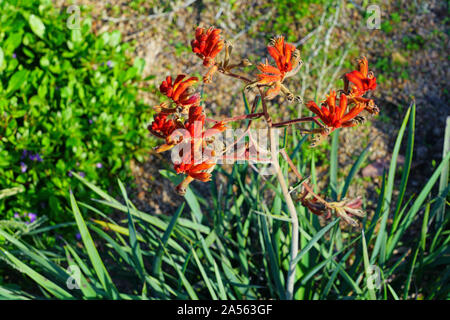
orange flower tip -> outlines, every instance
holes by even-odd
[[[162,105],[157,105],[153,107],[153,109],[156,113],[160,113],[162,109],[161,106]]]
[[[186,193],[188,185],[195,179],[190,176],[187,176],[180,184],[176,186],[176,191],[179,195],[184,196]]]
[[[211,174],[206,172],[197,172],[195,173],[190,173],[190,176],[195,179],[200,181],[205,182],[211,181]]]
[[[174,144],[163,144],[163,145],[156,147],[155,150],[158,154],[159,153],[172,149],[174,146]]]
[[[203,82],[209,84],[207,83],[211,83],[212,81],[213,76],[218,69],[218,67],[217,65],[213,65],[208,71],[203,78]]]
[[[227,125],[226,127],[225,123],[221,122],[218,122],[210,129],[213,130],[220,132],[225,131],[227,129]]]

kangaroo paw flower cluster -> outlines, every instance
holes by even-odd
[[[191,86],[198,82],[198,77],[190,77],[186,79],[186,75],[182,75],[178,75],[174,82],[172,84],[172,79],[169,75],[164,82],[162,82],[160,86],[160,92],[171,98],[174,103],[178,106],[185,108],[199,103],[200,99],[199,94],[193,94],[195,89]]]
[[[261,73],[257,75],[258,80],[247,85],[247,90],[256,86],[261,86],[268,87],[264,97],[266,100],[270,100],[276,97],[281,92],[286,96],[287,100],[291,102],[295,100],[301,101],[301,98],[296,96],[286,87],[282,83],[285,78],[295,75],[299,70],[303,62],[300,57],[300,51],[293,46],[292,44],[286,43],[283,36],[277,36],[271,40],[270,44],[267,48],[269,54],[276,63],[276,67],[270,65],[266,58],[266,63],[260,63],[257,67]]]
[[[308,109],[312,111],[316,115],[315,119],[320,119],[324,126],[320,133],[325,136],[329,135],[334,130],[341,127],[353,127],[364,122],[366,117],[358,115],[364,110],[372,114],[378,114],[379,110],[374,101],[363,97],[368,91],[375,90],[376,86],[376,79],[372,71],[368,71],[368,60],[364,57],[358,60],[359,70],[355,70],[344,75],[344,90],[342,90],[339,99],[339,104],[336,103],[337,96],[336,91],[331,90],[329,95],[322,102],[320,107],[313,101],[309,101],[306,105]],[[315,137],[315,146],[323,139]],[[350,83],[354,84],[349,88]]]
[[[174,169],[177,174],[184,174],[185,178],[176,188],[177,193],[183,195],[192,181],[196,180],[204,182],[211,180],[211,174],[220,159],[231,159],[232,161],[256,159],[262,163],[274,163],[273,140],[271,140],[271,157],[263,159],[259,156],[270,152],[260,147],[249,131],[253,121],[264,118],[269,134],[275,128],[307,122],[317,124],[313,129],[299,128],[300,132],[313,135],[311,146],[317,145],[337,128],[355,127],[365,121],[364,110],[370,114],[376,114],[380,111],[372,99],[366,98],[365,94],[376,89],[376,79],[372,71],[369,71],[368,62],[365,56],[358,60],[358,68],[343,75],[344,85],[343,90],[331,90],[324,100],[318,105],[313,101],[307,102],[306,106],[314,115],[280,122],[273,121],[267,102],[282,94],[288,102],[302,103],[302,99],[286,87],[284,83],[285,79],[293,76],[300,70],[302,63],[299,50],[292,44],[286,42],[283,36],[273,37],[266,49],[274,64],[269,63],[268,59],[256,66],[256,74],[237,74],[235,70],[253,65],[245,56],[232,60],[233,45],[222,37],[222,30],[212,27],[206,28],[198,27],[191,42],[192,52],[202,60],[203,64],[208,70],[202,79],[204,83],[213,83],[213,77],[216,73],[233,78],[243,83],[243,89],[256,89],[256,95],[250,113],[226,118],[219,121],[207,118],[204,109],[200,105],[201,98],[194,88],[200,79],[183,74],[178,75],[174,80],[170,75],[161,83],[159,89],[169,100],[154,107],[155,116],[148,128],[151,133],[165,142],[155,149],[159,152],[171,150]],[[298,200],[314,214],[329,217],[333,214],[340,217],[349,224],[356,225],[355,216],[363,216],[361,209],[362,202],[359,198],[352,200],[343,199],[337,202],[328,202],[321,196],[315,194],[306,182],[302,182],[302,189]],[[215,137],[227,129],[227,123],[247,120],[247,127],[230,146],[215,145]],[[224,154],[230,150],[244,150],[243,154],[235,155]],[[288,163],[301,181],[300,175],[289,158]],[[260,101],[262,101],[262,112],[256,112]],[[249,142],[244,142],[247,135]],[[257,154],[251,154],[255,149]]]
[[[214,59],[217,55],[224,47],[224,42],[220,35],[221,31],[222,30],[211,27],[205,31],[205,28],[197,27],[195,34],[195,39],[191,41],[191,45],[193,52],[197,54],[203,61],[203,65],[210,68],[208,72],[204,77],[204,83],[211,83],[213,74],[217,71],[218,67],[215,63]]]
[[[303,185],[303,189],[298,198],[302,205],[307,208],[314,214],[320,216],[324,216],[325,219],[329,219],[333,214],[338,217],[339,217],[346,223],[356,227],[358,225],[357,221],[352,216],[364,217],[365,213],[361,210],[362,204],[362,200],[359,198],[351,199],[347,199],[337,202],[331,202],[324,200],[323,195],[318,195],[313,192],[311,187],[305,182]]]
[[[174,168],[177,173],[182,173],[187,175],[186,179],[176,188],[180,194],[184,194],[189,183],[195,179],[206,182],[210,179],[210,173],[205,172],[215,166],[214,149],[208,147],[208,138],[227,129],[222,121],[214,121],[214,125],[208,129],[205,128],[205,117],[202,107],[198,105],[200,101],[200,97],[191,86],[199,80],[195,77],[188,77],[185,75],[178,75],[173,83],[172,79],[169,75],[160,85],[160,92],[171,99],[170,103],[165,102],[154,108],[156,112],[152,123],[148,126],[148,130],[156,137],[164,139],[165,143],[156,148],[156,152],[162,152],[170,150],[175,147],[178,147],[175,153]],[[176,106],[171,108],[171,104]]]

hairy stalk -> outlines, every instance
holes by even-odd
[[[286,126],[298,123],[305,122],[315,122],[319,127],[323,127],[323,126],[317,119],[317,117],[304,117],[302,118],[294,119],[281,122],[279,122],[272,125],[275,127],[279,127]]]
[[[293,163],[291,159],[284,149],[283,150],[282,148],[281,153],[284,158],[288,163],[290,167],[298,179],[301,180],[304,178],[302,176],[299,172]],[[323,204],[328,208],[330,207],[327,201],[325,200],[314,192],[311,186],[310,187],[306,180],[305,182],[302,183],[302,185],[311,195],[315,197],[317,201],[321,202]]]
[[[293,262],[298,253],[299,237],[298,238],[299,231],[299,227],[297,214],[296,209],[288,189],[287,184],[280,167],[278,159],[278,155],[277,151],[274,146],[276,145],[276,138],[274,132],[274,128],[269,127],[269,136],[271,148],[271,155],[275,172],[276,172],[278,180],[290,214],[292,226],[292,234],[291,243],[290,260],[288,274],[286,284],[286,297],[289,301],[293,299],[293,295],[295,276],[296,266]]]
[[[276,129],[272,126],[272,122],[270,117],[267,112],[267,107],[264,99],[262,97],[262,103],[263,109],[266,115],[266,119],[268,126],[272,164],[281,188],[291,218],[292,228],[291,248],[290,255],[290,260],[288,274],[286,284],[286,300],[293,300],[294,283],[295,281],[296,265],[293,263],[298,253],[299,239],[299,227],[298,218],[295,206],[288,189],[286,181],[279,164],[278,155],[276,147],[277,143],[275,132]],[[260,88],[261,98],[263,95]]]
[[[295,206],[288,189],[286,181],[280,168],[276,146],[277,146],[277,138],[275,134],[275,128],[270,117],[262,89],[258,87],[262,103],[263,113],[268,127],[272,165],[277,176],[291,219],[292,227],[292,231],[289,268],[286,284],[286,300],[292,300],[293,298],[295,277],[296,271],[296,265],[294,261],[298,253],[299,241],[299,227],[298,218]],[[222,73],[224,74],[241,80],[248,83],[250,80],[238,75],[229,73]],[[255,104],[257,99],[255,98]]]

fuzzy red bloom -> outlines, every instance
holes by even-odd
[[[300,52],[291,44],[285,42],[284,37],[280,36],[271,40],[271,45],[267,46],[268,51],[270,55],[274,60],[276,64],[276,67],[270,65],[266,59],[266,63],[261,63],[256,67],[263,73],[257,74],[258,80],[251,85],[261,85],[270,86],[265,95],[265,99],[270,100],[277,96],[280,92],[282,88],[282,83],[285,78],[294,74],[298,71],[301,65]]]
[[[355,97],[359,97],[365,94],[367,91],[376,89],[376,79],[372,71],[369,71],[368,66],[368,62],[366,57],[362,57],[362,58],[358,60],[359,70],[355,70],[344,75],[347,87],[349,82],[355,85],[351,86],[350,91],[351,96]],[[347,92],[348,88],[346,88]]]
[[[167,76],[166,80],[161,83],[160,88],[160,92],[164,94],[168,97],[172,99],[177,105],[187,106],[198,103],[201,97],[197,94],[192,94],[193,90],[192,86],[198,81],[198,77],[191,77],[185,80],[186,76],[182,74],[178,76],[172,84],[172,76]]]
[[[217,164],[214,162],[208,162],[206,161],[199,164],[194,164],[194,159],[195,158],[191,157],[191,161],[187,163],[185,162],[179,164],[175,164],[174,168],[177,174],[187,174],[187,176],[178,186],[177,184],[176,190],[180,195],[184,195],[188,186],[194,179],[199,181],[206,182],[211,180],[211,175],[209,172],[205,172]]]
[[[266,64],[260,63],[257,68],[263,73],[257,75],[259,80],[259,84],[265,84],[274,82],[279,81],[281,82],[287,74],[297,68],[298,64],[299,66],[300,59],[298,51],[293,45],[285,42],[284,37],[280,36],[275,38],[271,40],[271,45],[267,46],[267,48],[269,53],[276,63],[277,67],[270,66],[266,60]]]
[[[148,129],[157,136],[165,138],[169,136],[176,128],[176,126],[175,122],[171,119],[167,119],[167,115],[161,114],[159,114],[155,116],[154,120],[151,125],[149,125]]]
[[[266,58],[266,63],[260,63],[257,67],[262,73],[257,75],[258,79],[259,79],[258,83],[261,84],[268,84],[273,82],[282,81],[284,75],[279,69],[268,64],[268,62]]]
[[[210,29],[205,30],[205,28],[197,27],[195,35],[195,39],[191,41],[192,51],[198,55],[203,61],[204,66],[211,67],[214,63],[214,59],[217,55],[224,47],[224,42],[220,35],[221,29],[216,29],[213,27],[208,28]]]
[[[195,165],[194,164],[194,160],[192,159],[191,163],[183,163],[174,165],[174,168],[177,173],[177,174],[184,173],[196,179],[204,182],[209,181],[211,175],[210,174],[206,172],[202,172],[202,171],[207,170],[214,166],[216,164],[214,163],[202,162],[202,163]]]
[[[158,137],[166,139],[166,143],[156,148],[157,153],[169,150],[178,145],[182,148],[178,152],[181,161],[175,164],[174,168],[177,173],[183,173],[188,175],[181,184],[177,186],[177,192],[184,194],[189,183],[195,179],[201,181],[209,181],[211,174],[205,171],[216,165],[215,154],[215,150],[208,146],[211,140],[206,139],[226,129],[225,122],[217,122],[209,129],[205,129],[205,117],[202,107],[195,105],[190,107],[187,117],[182,121],[177,115],[173,115],[175,120],[166,118],[171,115],[162,113],[156,115],[152,124],[148,126],[149,131]],[[182,129],[182,131],[177,131],[177,129]],[[201,160],[196,160],[199,156]]]
[[[358,103],[351,109],[346,113],[347,105],[347,98],[345,94],[341,94],[339,101],[339,105],[336,105],[336,91],[330,91],[330,95],[328,95],[326,100],[322,104],[320,109],[315,102],[311,101],[306,104],[307,107],[320,118],[325,125],[333,129],[343,127],[350,127],[354,126],[358,124],[358,119],[354,118],[365,108],[365,104],[361,103]]]
[[[215,135],[226,130],[227,128],[225,124],[226,123],[221,122],[217,122],[212,128],[206,130],[204,134],[204,138],[207,138]]]
[[[275,61],[277,65],[278,70],[283,74],[292,71],[294,66],[296,66],[293,60],[293,54],[296,49],[294,45],[285,42],[283,36],[280,36],[273,39],[271,45],[267,47],[268,51],[271,56]]]
[[[166,143],[160,146],[156,150],[157,152],[161,152],[169,150],[182,140],[174,141],[171,136],[174,131],[180,127],[175,121],[171,119],[167,119],[167,115],[162,113],[156,115],[153,122],[148,126],[148,130],[157,137],[165,139]]]

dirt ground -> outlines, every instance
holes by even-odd
[[[438,164],[442,156],[443,136],[446,117],[450,114],[448,86],[449,76],[448,8],[445,1],[432,0],[428,1],[380,1],[381,29],[367,29],[364,15],[367,9],[362,7],[362,1],[333,2],[332,7],[339,7],[339,16],[333,21],[334,10],[329,14],[333,29],[329,34],[330,50],[338,50],[345,42],[353,45],[345,59],[351,61],[362,55],[366,55],[378,81],[377,91],[372,95],[381,111],[379,116],[371,120],[371,124],[358,131],[351,129],[343,130],[340,136],[341,153],[338,166],[347,172],[368,141],[372,141],[367,164],[357,175],[357,181],[348,192],[350,196],[361,195],[367,198],[371,207],[376,196],[376,189],[380,187],[383,168],[387,168],[396,135],[407,108],[414,98],[417,106],[414,156],[412,170],[409,182],[409,192],[416,192],[433,173],[433,161]],[[265,1],[177,1],[173,2],[145,1],[104,1],[78,0],[77,5],[85,5],[93,19],[94,31],[121,30],[124,40],[136,43],[135,55],[146,60],[145,77],[151,75],[156,76],[146,84],[156,86],[168,75],[204,73],[200,60],[188,50],[196,25],[208,26],[214,25],[222,29],[225,37],[235,44],[233,51],[237,56],[259,59],[266,56],[265,48],[267,40],[274,35],[261,30],[278,18],[276,9]],[[166,179],[161,177],[157,170],[170,167],[167,157],[150,152],[145,163],[131,163],[136,185],[134,192],[135,202],[140,209],[154,213],[169,213],[183,200],[172,191],[174,186]],[[323,22],[315,18],[326,11],[323,5],[311,5],[309,13],[295,23],[292,28],[306,65],[300,72],[302,83],[317,83],[318,73],[308,73],[308,66],[315,65],[307,57],[314,54],[314,32]],[[206,108],[217,116],[244,110],[241,94],[242,85],[232,79],[220,77],[215,86],[205,89],[207,99]],[[159,103],[157,93],[149,92],[142,96],[150,107]],[[302,92],[304,100],[315,99],[306,85]],[[318,175],[326,173],[326,163],[321,167],[319,162]],[[67,6],[66,1],[54,1],[62,10]],[[280,118],[290,110],[281,109]],[[343,65],[342,72],[351,71]],[[288,84],[295,88],[293,79]],[[400,166],[404,157],[399,157]],[[319,43],[324,42],[316,35]]]

